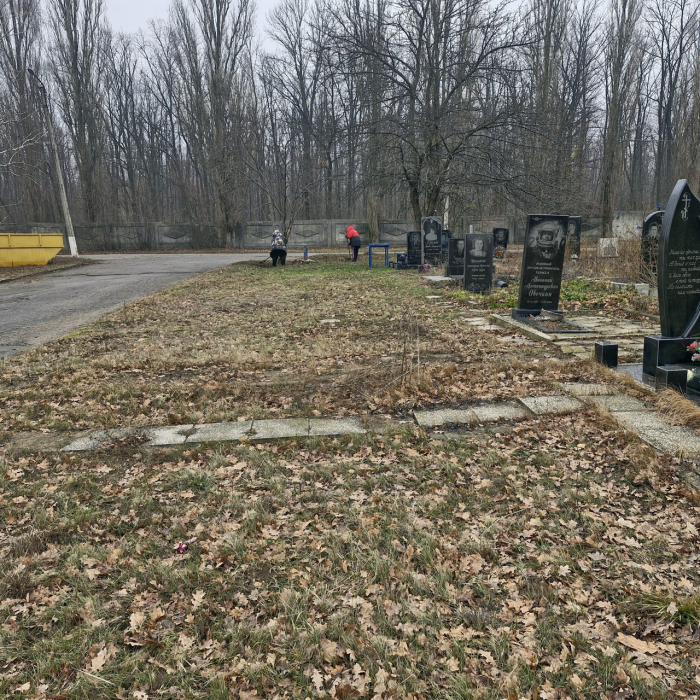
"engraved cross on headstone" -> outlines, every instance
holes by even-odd
[[[688,211],[690,206],[691,200],[688,194],[689,193],[685,193],[682,199],[684,206],[683,211],[682,209],[681,215],[683,220],[688,220]]]

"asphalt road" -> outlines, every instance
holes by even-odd
[[[154,292],[205,272],[237,262],[268,258],[267,252],[240,254],[218,253],[121,254],[89,255],[97,264],[77,267],[62,272],[40,275],[0,285],[0,357],[16,355],[30,348],[61,337],[78,328],[94,321],[109,312]]]

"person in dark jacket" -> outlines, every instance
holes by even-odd
[[[351,224],[346,230],[346,238],[348,242],[348,245],[351,249],[353,257],[352,258],[353,261],[357,261],[359,249],[361,245],[361,240],[359,234]]]
[[[286,251],[286,239],[279,230],[275,230],[272,237],[272,243],[270,251],[270,255],[273,267],[277,265],[278,259],[283,267],[285,265],[287,252]]]

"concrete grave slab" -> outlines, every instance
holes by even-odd
[[[448,277],[436,275],[430,275],[426,276],[423,276],[423,279],[431,282],[438,283],[442,283],[447,282],[452,283],[453,281],[451,277]]]
[[[190,425],[168,426],[156,428],[150,428],[145,432],[151,438],[147,445],[151,447],[174,445],[183,444],[188,434],[192,432],[194,425]]]
[[[568,396],[542,396],[538,397],[526,397],[517,399],[523,406],[537,416],[570,413],[584,408],[583,404],[576,399]]]
[[[663,418],[655,412],[651,411],[620,411],[615,413],[614,417],[616,421],[626,428],[638,433],[643,430],[660,431],[668,430],[673,427]]]
[[[128,428],[119,429],[97,430],[87,435],[72,442],[61,449],[65,452],[84,451],[98,449],[104,442],[114,439],[120,439],[134,433],[134,429]]]
[[[474,407],[473,412],[476,418],[479,423],[492,422],[503,420],[522,420],[528,417],[528,413],[520,406],[508,403],[495,404]]]
[[[249,438],[253,423],[252,419],[247,421],[206,424],[194,425],[194,430],[191,435],[188,435],[185,441],[188,444],[192,443],[224,441],[231,441]]]
[[[569,393],[579,397],[586,396],[604,396],[618,394],[617,389],[611,385],[592,383],[562,383],[560,385],[562,389]]]
[[[425,429],[439,427],[450,424],[473,424],[479,422],[473,410],[467,409],[439,409],[430,411],[414,411],[414,417],[419,426]]]
[[[623,394],[609,396],[595,396],[589,397],[590,401],[600,408],[612,412],[630,412],[647,411],[651,410],[649,406],[634,398]]]
[[[367,432],[363,426],[360,418],[356,417],[347,417],[349,418],[331,419],[315,418],[309,420],[309,437],[322,436],[327,436],[332,437],[350,434],[364,434]]]
[[[253,441],[260,441],[298,437],[308,437],[309,433],[309,419],[305,418],[301,419],[280,419],[254,420],[252,427],[250,439]]]

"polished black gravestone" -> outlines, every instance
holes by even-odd
[[[447,229],[442,229],[441,244],[441,252],[442,262],[446,264],[448,259],[449,249],[449,241],[451,240],[452,234],[451,230]]]
[[[686,180],[679,180],[670,196],[659,233],[658,272],[658,284],[661,336],[647,336],[644,341],[643,374],[658,378],[658,383],[664,385],[665,373],[657,373],[657,368],[673,365],[675,370],[685,369],[688,374],[687,389],[696,391],[700,390],[700,379],[696,375],[700,365],[691,363],[693,353],[690,347],[700,334],[700,201],[692,192]]]
[[[448,256],[446,270],[446,276],[458,276],[462,277],[464,274],[464,262],[465,242],[465,238],[450,238],[448,246]]]
[[[471,292],[482,293],[492,286],[494,242],[493,234],[478,234],[467,234],[465,238],[464,263],[464,289]]]
[[[422,243],[422,235],[420,231],[407,231],[407,264],[410,266],[421,266],[424,262],[423,258]]]
[[[496,256],[500,255],[502,257],[505,253],[507,249],[509,240],[509,229],[505,228],[493,228],[494,246],[494,252]]]
[[[570,216],[568,219],[568,238],[567,245],[569,257],[580,257],[581,230],[582,222],[581,216]]]
[[[442,256],[442,223],[440,218],[436,217],[427,217],[422,219],[421,225],[423,236],[423,252],[424,262],[434,265],[440,265]]]
[[[659,236],[663,219],[664,211],[656,211],[646,217],[643,222],[641,243],[642,249],[642,271],[648,274],[657,275]]]
[[[524,246],[518,306],[512,313],[515,318],[531,315],[538,315],[542,310],[557,311],[560,292],[569,217],[554,215],[528,215],[526,236]]]

